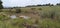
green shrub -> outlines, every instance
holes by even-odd
[[[1,22],[2,21],[7,20],[10,18],[6,15],[1,14],[0,17]]]
[[[42,10],[42,8],[38,8],[38,10]]]
[[[31,8],[31,10],[35,10],[37,8]]]
[[[16,13],[21,13],[21,9],[16,9]]]
[[[0,9],[0,12],[2,12],[2,9]]]

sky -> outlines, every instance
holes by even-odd
[[[46,4],[50,3],[53,4],[60,3],[60,0],[2,0],[4,8],[5,7],[11,7],[20,6],[24,7],[22,6],[33,5],[42,4]]]

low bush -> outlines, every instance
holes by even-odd
[[[42,10],[42,8],[37,9],[40,10]]]
[[[16,9],[16,13],[21,13],[21,9]]]

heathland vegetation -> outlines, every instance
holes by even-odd
[[[58,3],[55,5],[49,3],[49,4],[38,5],[34,5],[23,7],[17,7],[9,8],[11,7],[7,8],[3,8],[2,2],[0,0],[0,28],[60,28],[60,4]]]

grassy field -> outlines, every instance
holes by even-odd
[[[38,6],[36,7],[30,7],[18,8],[22,11],[20,13],[16,13],[16,8],[10,9],[2,9],[2,12],[0,12],[0,28],[31,28],[29,27],[34,28],[60,28],[60,6]],[[21,15],[30,17],[32,18],[26,19],[25,19],[18,16],[22,16]],[[16,15],[18,17],[13,19],[11,18],[10,18],[11,15]]]

